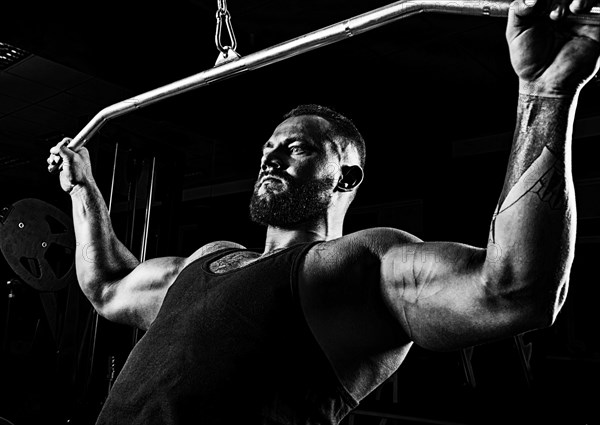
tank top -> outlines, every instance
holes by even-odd
[[[315,242],[295,245],[234,270],[217,274],[209,270],[209,263],[240,249],[228,248],[198,259],[185,267],[168,291],[155,321],[132,350],[99,414],[96,425],[104,425],[251,424],[338,424],[359,402],[342,386],[307,325],[297,295],[298,262]]]

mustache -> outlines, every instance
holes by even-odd
[[[287,173],[281,171],[273,170],[269,172],[263,172],[259,173],[258,181],[260,182],[263,179],[267,177],[276,177],[287,182],[290,182],[291,178]]]

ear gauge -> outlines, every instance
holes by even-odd
[[[361,167],[357,165],[353,165],[351,166],[342,166],[342,172],[339,180],[338,185],[341,189],[349,191],[353,189],[361,183],[363,175],[363,172]]]

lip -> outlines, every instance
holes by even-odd
[[[265,176],[267,177],[263,177],[260,182],[261,185],[267,181],[272,180],[277,181],[281,183],[285,182],[284,181],[283,179],[273,176]]]

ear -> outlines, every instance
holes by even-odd
[[[361,167],[357,165],[350,166],[341,166],[341,172],[342,176],[339,181],[337,185],[337,189],[341,191],[350,191],[357,187],[361,183],[363,179],[364,175],[363,171]]]

